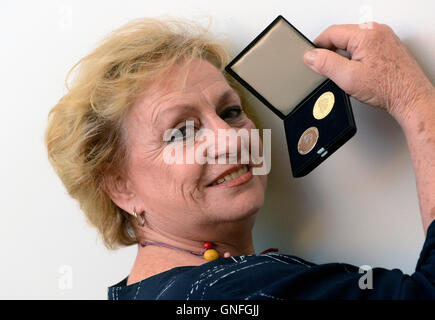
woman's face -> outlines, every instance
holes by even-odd
[[[165,141],[164,136],[166,130],[175,128],[179,129],[185,126],[188,119],[194,122],[195,132],[202,128],[207,128],[217,136],[219,129],[255,129],[255,125],[244,113],[239,111],[241,104],[239,96],[229,85],[220,71],[205,60],[196,59],[192,61],[186,81],[183,86],[184,72],[176,65],[153,90],[136,101],[127,117],[127,123],[129,159],[127,169],[130,188],[134,196],[129,204],[134,204],[138,212],[145,210],[145,217],[149,226],[174,235],[201,239],[201,233],[206,231],[210,238],[213,232],[219,233],[220,226],[231,226],[240,221],[253,221],[256,213],[263,204],[267,179],[266,175],[253,175],[249,181],[236,185],[229,183],[211,186],[213,182],[229,169],[235,169],[236,165],[226,160],[225,164],[211,163],[170,164],[165,161],[164,151],[166,147],[183,147],[186,153],[186,141],[180,136],[172,141]],[[230,141],[223,146],[218,144],[216,137],[214,150],[216,159],[228,156]],[[196,141],[192,144],[195,151],[204,142]],[[241,152],[240,139],[236,149]],[[206,154],[211,149],[203,149]],[[133,210],[132,206],[123,209]]]

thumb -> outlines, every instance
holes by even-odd
[[[354,62],[332,51],[325,49],[314,49],[309,51],[304,54],[304,61],[310,68],[316,72],[321,74],[329,78],[344,90],[349,87],[352,83],[348,83],[352,77],[352,75],[355,71],[356,65],[354,65]]]

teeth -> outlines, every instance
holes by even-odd
[[[213,183],[212,186],[215,185],[222,183],[226,181],[229,181],[236,178],[240,176],[248,171],[248,167],[247,166],[243,166],[238,170],[227,175]]]
[[[223,178],[221,179],[220,179],[215,183],[218,184],[219,184],[225,181],[225,179]]]

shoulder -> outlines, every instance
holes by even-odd
[[[224,259],[220,259],[221,263],[214,265],[208,265],[207,268],[203,268],[192,283],[188,292],[187,299],[207,300],[212,299],[246,299],[274,283],[280,282],[284,275],[296,274],[310,268],[316,265],[293,256],[274,253],[267,253],[269,254],[257,255],[237,256]]]
[[[278,280],[283,273],[293,272],[298,268],[305,268],[315,265],[296,257],[274,253],[270,253],[262,255],[254,255],[238,256],[218,259],[198,266],[177,267],[128,286],[126,279],[116,285],[109,288],[109,299],[180,299],[184,300],[195,299],[238,299],[250,292]]]
[[[192,268],[196,268],[193,266],[185,266],[183,267],[177,267],[161,273],[152,276],[140,281],[127,285],[129,277],[128,276],[116,284],[109,287],[108,290],[108,300],[156,300],[177,281],[179,283],[181,282],[183,273]]]

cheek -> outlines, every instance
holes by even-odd
[[[158,199],[164,203],[170,199],[172,203],[181,205],[183,203],[194,201],[199,181],[201,177],[201,166],[194,164],[166,164],[161,158],[161,163],[157,166],[155,166],[149,171],[147,180],[150,184],[142,185],[143,191],[147,194],[152,194],[154,199]]]
[[[172,189],[171,184],[173,179],[171,179],[173,169],[172,166],[165,163],[159,153],[157,149],[149,148],[143,152],[138,152],[132,156],[129,165],[129,174],[130,178],[133,183],[135,191],[139,196],[141,198],[148,201],[152,199],[158,199],[168,194]]]
[[[153,203],[160,202],[164,203],[168,201],[169,196],[171,201],[179,204],[194,199],[202,173],[202,166],[197,164],[188,164],[166,163],[163,150],[164,146],[147,144],[140,142],[132,147],[133,151],[141,150],[141,152],[132,152],[129,163],[129,175],[133,183],[136,192],[143,201],[150,201]],[[186,151],[183,147],[182,154]]]
[[[244,126],[243,128],[247,129],[250,135],[249,134],[250,139],[249,143],[251,144],[254,143],[252,139],[252,137],[254,134],[255,133],[250,130],[256,129],[256,130],[258,133],[259,137],[258,142],[258,146],[255,146],[255,148],[259,151],[257,151],[259,156],[263,156],[263,143],[261,134],[261,130],[259,130],[253,122],[254,121],[248,120]]]
[[[247,129],[256,129],[256,126],[253,121],[246,116],[246,118],[243,123],[243,127]]]
[[[190,189],[197,185],[197,181],[201,178],[201,165],[195,164],[175,164],[173,165],[167,165],[166,169],[168,173],[171,177],[171,181],[175,187],[179,186],[180,190],[182,185],[183,186]]]
[[[267,187],[267,175],[263,175],[259,176],[259,178],[263,186],[264,191],[266,191]]]

